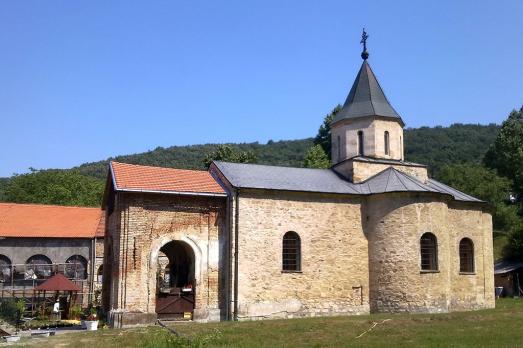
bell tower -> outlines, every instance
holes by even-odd
[[[367,157],[399,160],[403,160],[403,121],[387,99],[381,87],[368,62],[369,53],[367,51],[366,43],[368,36],[364,29],[362,36],[363,51],[361,55],[363,62],[343,107],[331,123],[332,156],[331,160],[333,165],[354,157]]]
[[[361,54],[363,62],[342,108],[331,123],[331,161],[334,170],[351,181],[355,182],[364,180],[370,176],[363,173],[357,173],[353,161],[382,164],[367,172],[375,174],[378,168],[386,169],[385,164],[402,166],[409,165],[404,162],[403,133],[404,122],[392,106],[385,95],[368,61],[369,55],[366,44],[368,36],[363,28],[362,38],[363,50]]]

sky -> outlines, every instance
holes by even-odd
[[[360,40],[362,27],[368,31],[369,61],[389,100],[409,127],[448,125],[455,123],[501,123],[511,110],[523,105],[523,25],[521,21],[523,1],[400,1],[268,1],[3,1],[0,5],[0,177],[27,172],[29,168],[65,168],[114,156],[142,152],[161,146],[197,144],[297,139],[314,136],[325,115],[336,105],[344,102],[362,61]]]

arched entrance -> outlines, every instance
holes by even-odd
[[[191,318],[195,307],[195,256],[193,250],[187,243],[180,241],[171,241],[163,246],[158,254],[156,305],[155,310],[159,319],[168,319]]]

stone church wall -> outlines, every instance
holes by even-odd
[[[493,307],[492,230],[490,214],[484,212],[477,206],[459,207],[456,203],[449,209],[447,199],[443,196],[402,193],[370,196],[364,206],[365,216],[365,232],[369,239],[370,297],[371,312],[444,312],[456,310],[487,308]],[[422,271],[420,265],[420,238],[424,232],[431,232],[437,237],[438,251],[438,271]],[[459,241],[464,237],[470,238],[474,241],[476,272],[471,275],[459,274]]]
[[[451,300],[449,306],[449,310],[463,310],[489,308],[495,308],[494,283],[494,269],[493,250],[492,227],[492,218],[490,213],[482,211],[475,206],[468,204],[457,202],[450,202],[449,205],[448,217],[450,233],[452,242],[450,246],[452,258],[451,259]],[[459,243],[465,237],[469,238],[473,241],[474,247],[474,253],[475,269],[473,274],[460,274]]]
[[[161,247],[171,241],[178,240],[187,243],[192,249],[195,255],[196,304],[194,312],[194,320],[219,320],[223,314],[223,298],[225,283],[226,260],[224,256],[225,250],[225,197],[195,197],[175,195],[161,195],[133,193],[118,193],[117,198],[118,202],[115,210],[108,219],[108,240],[106,244],[106,261],[104,265],[104,273],[111,276],[103,285],[112,290],[105,300],[106,310],[111,311],[117,327],[149,322],[155,319],[157,257]]]
[[[334,315],[368,313],[368,245],[361,226],[360,198],[308,193],[297,193],[256,190],[241,190],[239,201],[238,294],[238,319],[285,318],[321,315]],[[282,273],[282,236],[289,231],[293,231],[299,234],[301,241],[301,271],[296,273]]]

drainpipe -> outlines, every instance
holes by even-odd
[[[92,240],[91,253],[91,266],[89,283],[89,293],[90,291],[89,299],[89,303],[93,303],[94,289],[94,272],[95,268],[96,252],[96,238],[95,236]]]
[[[230,321],[232,317],[231,304],[231,296],[233,287],[232,282],[232,245],[233,247],[232,237],[233,233],[232,232],[232,196],[230,193],[227,195],[226,206],[226,226],[228,238],[227,239],[227,278],[226,282],[227,286],[225,306],[226,320]]]
[[[234,244],[235,242],[234,251],[234,321],[238,321],[238,233],[239,229],[238,225],[239,219],[239,189],[235,189],[235,229]]]

